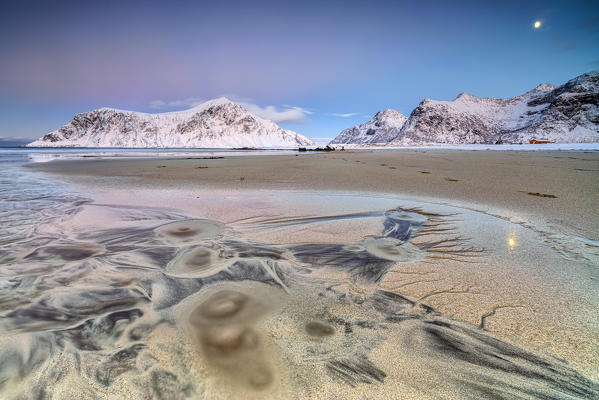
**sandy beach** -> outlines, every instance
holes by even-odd
[[[567,365],[592,380],[599,379],[599,318],[598,255],[599,152],[552,152],[416,150],[347,151],[324,154],[242,155],[139,158],[107,158],[95,157],[28,164],[28,168],[79,192],[91,194],[94,198],[68,221],[68,236],[89,239],[84,251],[95,254],[114,240],[117,229],[133,229],[132,220],[145,227],[164,214],[181,215],[213,221],[180,228],[225,233],[225,239],[202,250],[190,248],[183,236],[168,238],[170,228],[163,230],[170,245],[183,246],[164,270],[171,279],[208,279],[231,262],[222,254],[237,254],[238,259],[260,255],[267,275],[240,284],[233,271],[227,280],[187,297],[170,312],[184,322],[199,304],[206,308],[223,296],[245,299],[257,309],[236,322],[265,340],[260,355],[239,355],[239,363],[264,365],[264,373],[257,378],[244,369],[221,369],[222,359],[191,358],[171,367],[178,371],[198,370],[206,380],[205,392],[226,399],[237,392],[222,392],[221,379],[270,381],[273,364],[280,373],[272,378],[281,383],[255,396],[329,398],[391,397],[402,392],[402,398],[469,398],[474,388],[463,383],[484,380],[499,382],[489,390],[509,396],[551,394],[560,399],[562,377],[544,375],[542,364],[556,362],[552,374]],[[184,344],[194,335],[163,324],[144,342],[163,365],[173,363],[164,347],[175,336]],[[522,392],[513,392],[514,372],[532,368],[544,381],[534,388],[521,379]],[[272,279],[286,294],[257,285]],[[210,319],[204,315],[197,326],[212,333]],[[494,365],[493,357],[509,359],[512,367]],[[239,325],[223,325],[219,334],[227,335]],[[123,235],[122,247],[142,240]],[[174,289],[153,289],[161,299]],[[208,269],[199,271],[196,264],[213,260]],[[316,342],[329,350],[316,357]],[[461,349],[447,354],[444,342]],[[169,296],[181,296],[193,289],[183,288]],[[347,386],[327,383],[324,374]],[[215,339],[200,335],[205,347]],[[92,225],[100,237],[87,233]],[[364,353],[346,354],[348,347]],[[338,337],[336,329],[345,329],[345,336]],[[311,339],[304,343],[303,328]],[[313,371],[307,365],[325,365]],[[213,263],[217,251],[221,261]]]
[[[106,178],[94,180],[94,185],[105,187],[128,185],[132,188],[160,186],[187,190],[205,187],[218,187],[231,190],[247,188],[266,189],[346,190],[409,195],[474,206],[515,220],[519,218],[541,220],[571,229],[590,239],[599,240],[599,208],[599,152],[542,151],[538,152],[498,151],[406,150],[347,151],[322,154],[300,154],[296,156],[242,156],[208,159],[202,156],[179,159],[115,159],[105,160],[90,158],[74,161],[58,161],[31,167],[47,172],[69,176],[69,180],[80,183],[89,182],[89,177]]]

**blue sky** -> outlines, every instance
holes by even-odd
[[[595,1],[472,1],[440,2],[360,1],[249,2],[232,0],[227,2],[175,1],[33,2],[0,6],[0,138],[36,138],[67,123],[77,113],[104,106],[150,112],[180,110],[198,102],[225,95],[258,113],[312,138],[332,138],[342,129],[368,120],[377,111],[392,107],[407,115],[424,98],[451,100],[463,91],[479,96],[510,97],[524,92],[543,82],[560,84],[584,72],[599,69],[599,3]],[[532,28],[535,20],[543,21],[540,29]]]

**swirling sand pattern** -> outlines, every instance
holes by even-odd
[[[484,250],[468,247],[468,240],[450,229],[453,216],[428,213],[418,209],[261,221],[261,229],[355,218],[382,217],[381,235],[346,244],[314,243],[275,245],[244,240],[216,221],[193,219],[168,210],[93,204],[83,196],[61,190],[32,176],[21,177],[21,191],[14,191],[12,170],[4,168],[0,188],[2,221],[0,251],[0,397],[19,399],[74,398],[112,398],[167,399],[239,397],[304,398],[334,397],[377,398],[407,390],[416,398],[500,398],[583,399],[599,397],[599,387],[557,359],[539,356],[486,335],[483,330],[448,319],[428,306],[380,288],[379,283],[389,270],[410,261],[449,257],[466,263],[484,255]],[[60,226],[84,206],[108,209],[119,218],[112,227],[92,229],[70,236]],[[387,362],[380,362],[380,351],[387,353]]]
[[[372,388],[375,398],[378,386],[394,385],[395,370],[372,361],[371,352],[382,345],[396,353],[396,357],[445,382],[441,389],[415,380],[412,386],[425,397],[451,393],[452,398],[522,398],[565,399],[599,397],[599,386],[571,369],[562,361],[537,356],[484,334],[481,330],[447,319],[433,309],[377,287],[379,280],[396,264],[441,254],[466,258],[480,255],[481,249],[468,249],[466,240],[457,237],[431,242],[410,239],[442,227],[453,216],[398,209],[364,215],[385,217],[380,235],[344,245],[317,243],[274,245],[244,241],[230,233],[221,223],[200,219],[183,219],[177,213],[122,209],[122,221],[130,221],[132,226],[90,231],[78,237],[11,242],[11,253],[2,253],[0,300],[2,340],[0,344],[0,393],[9,398],[51,398],[55,396],[97,398],[118,398],[125,389],[131,398],[209,398],[227,396],[210,384],[211,376],[218,376],[221,382],[256,396],[316,397],[328,387]],[[311,219],[274,221],[269,224],[307,224]],[[198,358],[201,369],[186,360],[186,354]],[[159,355],[161,347],[168,350],[169,359]],[[361,214],[326,218],[360,218]],[[300,382],[313,378],[312,387]]]

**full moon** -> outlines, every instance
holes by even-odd
[[[535,21],[533,26],[534,26],[535,29],[537,29],[541,27],[541,21]]]

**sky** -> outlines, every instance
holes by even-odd
[[[103,107],[149,112],[177,111],[223,95],[243,105],[250,111],[322,143],[337,135],[341,130],[367,121],[378,111],[391,108],[408,115],[425,98],[451,100],[464,91],[478,96],[503,98],[519,95],[542,83],[561,84],[578,75],[599,69],[599,2],[593,1],[337,1],[159,1],[56,1],[1,2],[0,19],[0,140],[37,138],[69,122],[75,114]],[[533,25],[536,20],[543,24],[536,30]]]

